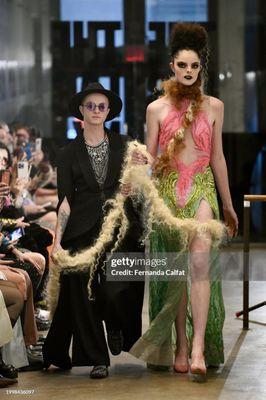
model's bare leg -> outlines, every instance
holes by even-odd
[[[175,322],[176,331],[177,335],[177,352],[176,352],[174,368],[176,372],[180,372],[183,373],[188,371],[188,346],[186,334],[186,321],[187,299],[187,293],[185,288],[183,294],[178,306],[177,312],[177,316]]]
[[[211,243],[210,238],[206,234],[204,238],[198,236],[193,239],[190,246],[190,261],[191,283],[191,304],[193,321],[194,333],[192,348],[192,356],[191,371],[195,373],[206,373],[206,367],[204,357],[204,344],[205,332],[208,315],[210,296],[209,264],[210,247]],[[208,203],[204,200],[202,200],[196,215],[196,219],[202,222],[207,221],[213,218],[213,213]]]

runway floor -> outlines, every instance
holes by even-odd
[[[8,388],[0,390],[0,397],[4,399],[56,399],[65,400],[69,399],[78,400],[82,399],[105,400],[169,400],[196,400],[200,399],[239,400],[266,400],[266,306],[250,313],[250,331],[242,331],[242,319],[236,319],[234,315],[236,311],[242,309],[242,285],[240,281],[224,281],[223,288],[226,311],[226,320],[224,330],[225,354],[225,363],[217,370],[208,370],[207,381],[199,383],[192,381],[190,376],[171,372],[154,372],[146,369],[146,365],[126,353],[112,358],[109,378],[101,380],[90,380],[89,375],[90,368],[74,368],[69,372],[62,372],[55,368],[50,368],[48,372],[25,372],[19,374],[19,383]],[[266,296],[266,281],[252,281],[250,287],[250,305],[264,301]],[[146,297],[143,318],[144,330],[148,323],[147,312],[147,295]],[[23,390],[32,392],[23,395]]]

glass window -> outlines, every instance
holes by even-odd
[[[123,0],[83,0],[61,0],[61,20],[66,21],[121,21],[123,17],[123,10],[122,6]]]
[[[147,22],[163,22],[186,21],[199,21],[203,22],[207,21],[208,17],[208,0],[146,0]]]

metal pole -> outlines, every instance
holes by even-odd
[[[250,220],[250,201],[244,201],[244,246],[243,263],[244,261],[243,270],[243,329],[248,331],[249,327],[249,248]]]

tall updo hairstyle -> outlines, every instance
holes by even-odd
[[[176,23],[173,27],[171,32],[169,46],[169,51],[171,59],[175,57],[180,50],[192,50],[198,54],[202,67],[201,71],[205,78],[207,75],[207,66],[209,57],[208,40],[208,36],[207,32],[205,28],[199,24],[195,23]]]

